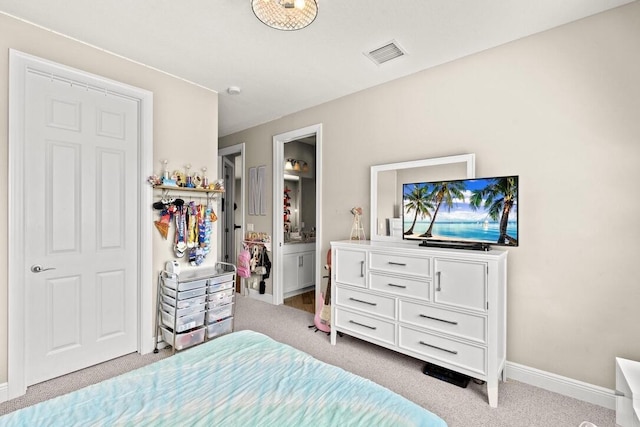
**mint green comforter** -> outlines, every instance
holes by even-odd
[[[305,353],[253,331],[240,331],[221,337],[139,369],[68,394],[0,417],[0,426],[240,426],[244,427],[263,426],[394,426],[446,426],[445,422],[437,416],[387,389],[368,380],[317,360]]]

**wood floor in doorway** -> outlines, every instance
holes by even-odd
[[[289,298],[284,299],[284,305],[290,306],[294,308],[298,309],[312,313],[315,313],[315,292],[316,291],[312,290]]]

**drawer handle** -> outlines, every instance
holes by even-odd
[[[420,317],[428,319],[446,323],[453,325],[457,325],[458,323],[459,322],[441,319],[426,315],[422,314],[419,314]]]
[[[436,273],[436,279],[437,277],[436,286],[436,291],[441,291],[441,272],[439,271],[437,272]]]
[[[388,286],[399,288],[405,289],[408,287],[404,285],[400,285],[392,283],[388,283]]]
[[[404,266],[408,265],[406,263],[402,263],[389,261],[388,264],[393,265],[400,266]]]
[[[371,326],[364,324],[351,320],[349,320],[350,323],[367,328],[372,330],[376,330],[377,328],[378,327]]]
[[[425,346],[439,350],[452,354],[457,355],[458,353],[458,352],[454,350],[450,350],[433,345],[420,341],[419,343]]]
[[[374,303],[358,299],[351,297],[348,299],[355,302],[357,302],[373,306],[377,306],[377,303]]]
[[[362,261],[360,262],[361,266],[361,270],[360,277],[364,277],[364,261]]]

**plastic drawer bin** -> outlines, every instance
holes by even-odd
[[[233,330],[233,318],[229,318],[222,321],[210,324],[206,328],[206,334],[208,339],[232,332]]]
[[[163,294],[177,300],[183,300],[193,298],[199,296],[205,295],[207,288],[205,287],[187,291],[180,292],[163,286],[162,291]]]
[[[233,282],[235,273],[231,273],[227,274],[223,274],[209,278],[209,285],[212,285],[225,282],[229,282],[229,281]]]
[[[206,307],[207,310],[215,309],[216,308],[225,305],[231,304],[233,301],[233,295],[225,295],[223,294],[222,296],[207,302]],[[212,294],[215,295],[219,295],[217,294]]]
[[[211,294],[212,293],[218,292],[224,290],[231,289],[235,287],[235,283],[232,281],[228,282],[224,282],[220,283],[210,284],[207,289],[207,293]]]
[[[194,298],[179,300],[164,294],[161,295],[162,302],[171,306],[179,309],[183,309],[191,307],[205,303],[208,298],[204,295],[198,296]],[[170,310],[164,310],[167,311],[172,311]]]
[[[207,286],[207,279],[203,279],[190,281],[186,281],[180,282],[175,278],[169,277],[164,278],[164,285],[169,288],[174,290],[183,291],[187,291]]]
[[[204,325],[205,313],[205,311],[191,315],[177,318],[176,328],[175,328],[178,333]],[[173,328],[174,322],[174,317],[172,314],[161,311],[163,325]]]
[[[162,310],[170,314],[176,311],[179,318],[186,316],[192,315],[206,310],[206,303],[203,303],[180,309],[177,309],[170,305],[163,302],[161,304]]]
[[[203,328],[183,333],[177,333],[175,337],[175,350],[181,350],[188,347],[201,343],[204,341],[206,329]],[[162,338],[165,343],[172,345],[173,343],[174,335],[170,328],[161,327],[162,333]]]
[[[222,320],[233,315],[233,304],[229,304],[224,306],[223,306],[210,310],[206,312],[206,323],[208,324]]]
[[[209,293],[207,296],[207,302],[211,302],[219,300],[224,298],[227,297],[235,295],[235,289],[229,289],[221,291],[214,293]]]

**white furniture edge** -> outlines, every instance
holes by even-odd
[[[615,391],[613,390],[590,384],[544,371],[512,362],[507,361],[506,366],[507,380],[511,379],[540,388],[610,409],[615,410],[616,406]],[[8,400],[7,383],[2,383],[0,386],[0,403]]]
[[[640,362],[622,357],[616,357],[616,421],[616,425],[625,426],[640,426]]]

